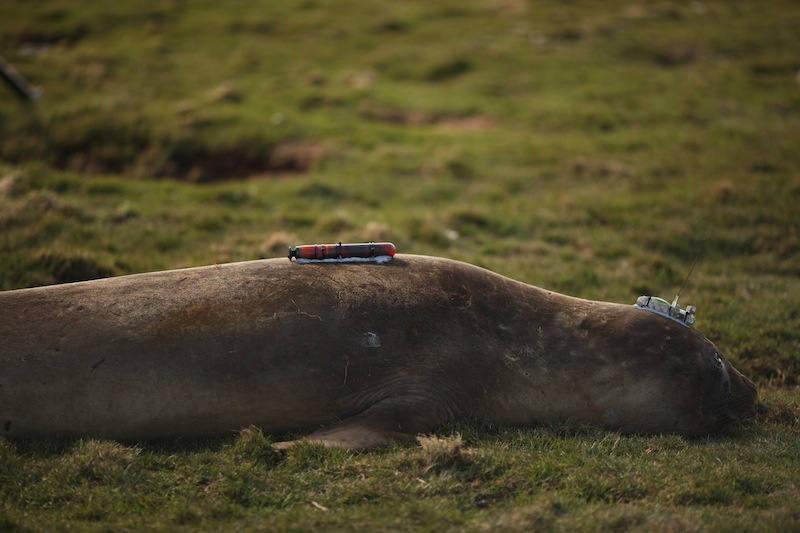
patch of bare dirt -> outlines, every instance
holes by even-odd
[[[387,107],[372,103],[362,105],[360,115],[364,118],[381,122],[410,126],[436,126],[456,131],[484,131],[492,129],[498,125],[498,120],[492,117],[481,115],[463,115],[442,113]]]
[[[191,145],[173,151],[169,161],[159,170],[158,175],[196,182],[211,182],[263,174],[286,174],[307,172],[318,162],[334,151],[332,143],[311,141],[282,142],[270,149],[263,149],[258,146],[250,146],[233,144],[212,149],[201,146]]]

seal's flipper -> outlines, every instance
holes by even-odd
[[[327,447],[343,448],[358,452],[387,445],[394,441],[410,441],[415,439],[415,435],[356,426],[350,426],[342,428],[335,426],[330,429],[313,433],[301,439],[275,443],[275,447],[280,450],[284,450],[301,443],[321,444]]]
[[[433,421],[429,414],[433,411],[430,407],[399,402],[395,399],[389,402],[379,403],[359,414],[326,428],[314,432],[298,440],[275,443],[276,448],[283,450],[300,443],[310,443],[321,444],[327,447],[337,447],[357,451],[362,451],[390,444],[395,441],[414,441],[418,434],[432,431],[438,425],[446,420]]]

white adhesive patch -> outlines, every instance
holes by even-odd
[[[377,348],[381,346],[380,338],[377,333],[371,332],[367,332],[363,334],[360,343],[361,347],[372,348]]]
[[[329,258],[323,259],[313,259],[297,258],[296,262],[300,264],[313,263],[361,263],[368,262],[385,263],[392,260],[392,256],[386,255],[370,257]]]

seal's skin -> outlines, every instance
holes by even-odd
[[[533,287],[468,264],[433,257],[398,255],[389,264],[297,264],[282,258],[143,274],[0,293],[0,435],[12,438],[77,435],[129,440],[216,435],[255,425],[267,432],[313,431],[305,440],[360,450],[430,432],[446,421],[469,416],[504,424],[526,425],[574,419],[625,432],[704,434],[715,431],[729,421],[753,415],[756,388],[727,362],[712,343],[691,328],[633,306],[582,300]]]

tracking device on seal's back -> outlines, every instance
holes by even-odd
[[[661,315],[690,327],[695,323],[696,319],[695,315],[696,311],[696,307],[690,305],[683,309],[677,304],[677,296],[672,304],[661,298],[650,296],[640,296],[635,303],[635,307]]]
[[[336,244],[326,244],[302,245],[290,248],[288,256],[290,260],[295,259],[298,263],[319,262],[369,262],[384,263],[392,260],[396,252],[395,245],[389,242],[344,244],[340,242]]]

